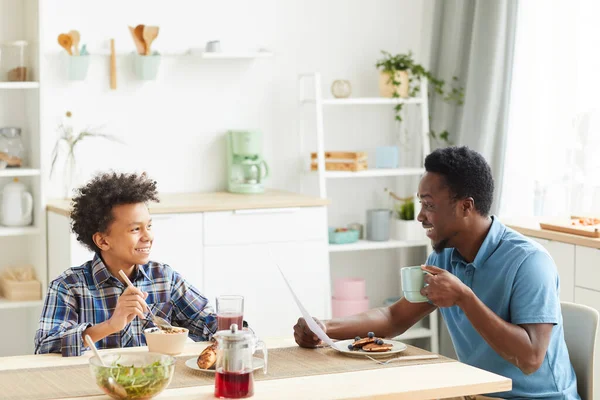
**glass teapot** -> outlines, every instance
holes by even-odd
[[[252,366],[254,352],[259,348],[262,350],[264,360],[263,373],[267,374],[267,363],[268,357],[266,345],[263,341],[257,340],[252,331],[238,330],[238,324],[232,324],[230,330],[218,331],[214,336],[217,341],[217,355],[215,381],[215,397],[219,398],[232,399],[251,397],[254,393],[253,364]]]

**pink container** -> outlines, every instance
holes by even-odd
[[[357,314],[369,310],[369,299],[365,297],[365,298],[358,300],[349,300],[339,299],[335,297],[332,297],[332,314],[334,318],[348,316]]]
[[[333,298],[340,300],[354,300],[363,301],[366,297],[366,283],[364,279],[360,278],[341,278],[335,280],[334,287]]]

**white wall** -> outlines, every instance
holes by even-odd
[[[161,191],[168,192],[221,190],[225,187],[225,151],[223,134],[229,128],[257,128],[264,132],[266,158],[272,167],[273,176],[267,186],[294,190],[298,190],[297,157],[308,155],[298,153],[296,92],[296,77],[299,72],[318,71],[322,72],[325,94],[334,79],[342,78],[351,80],[354,96],[377,96],[377,72],[374,65],[382,48],[396,53],[413,49],[418,59],[421,55],[423,3],[406,0],[351,1],[289,0],[226,1],[202,2],[192,0],[158,1],[101,1],[53,0],[51,5],[44,1],[42,16],[42,94],[43,98],[42,125],[47,167],[56,136],[55,127],[66,110],[71,110],[83,125],[106,125],[105,132],[115,135],[127,142],[125,146],[93,139],[81,145],[78,155],[81,177],[85,180],[95,171],[111,168],[127,170],[144,170],[157,180]],[[131,57],[125,54],[118,57],[118,90],[109,90],[109,56],[93,55],[86,82],[74,83],[66,80],[57,38],[59,33],[78,28],[90,52],[108,51],[110,37],[116,39],[117,52],[130,53],[135,48],[127,27],[140,23],[160,25],[160,34],[152,48],[164,53],[202,46],[209,40],[220,39],[224,49],[253,49],[263,47],[275,52],[275,58],[250,61],[212,61],[183,57],[163,57],[157,82],[141,83],[131,74]],[[392,111],[380,108],[364,118],[340,116],[341,120],[351,122],[350,127],[328,126],[331,132],[369,137],[375,130],[388,131],[392,126]],[[60,179],[53,179],[48,186],[48,197],[62,196]]]

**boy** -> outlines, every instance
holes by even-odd
[[[146,344],[143,330],[154,325],[147,318],[149,307],[155,315],[165,318],[175,326],[189,328],[189,336],[195,341],[208,340],[216,330],[217,324],[213,310],[204,296],[168,265],[148,260],[153,241],[152,220],[146,204],[151,201],[158,202],[156,182],[147,178],[145,174],[105,173],[97,176],[79,190],[72,201],[71,226],[79,242],[95,253],[93,259],[80,266],[68,269],[51,283],[46,298],[35,339],[35,353],[60,353],[64,356],[79,356],[86,347],[83,337],[88,334],[100,349],[111,348],[141,346]],[[118,273],[124,271],[135,287],[127,287]]]

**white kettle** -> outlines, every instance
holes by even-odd
[[[14,178],[13,182],[5,185],[2,192],[0,214],[0,225],[12,227],[27,226],[32,224],[33,201],[32,196],[27,190],[25,185],[19,182],[17,178]]]

